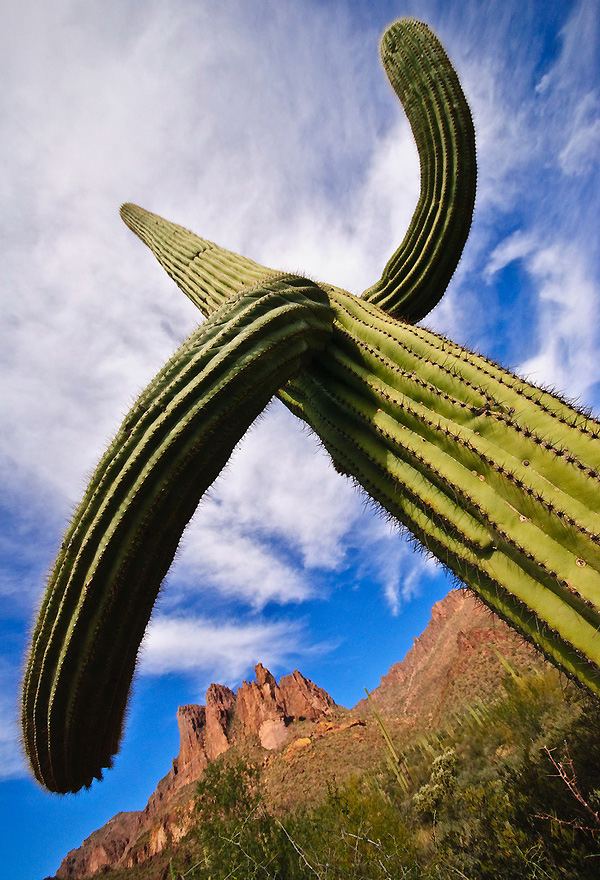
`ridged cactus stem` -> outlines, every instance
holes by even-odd
[[[339,470],[350,475],[462,581],[562,668],[600,694],[600,561],[598,499],[600,463],[599,426],[557,396],[538,388],[491,361],[421,327],[396,320],[379,307],[326,284],[335,315],[334,330],[328,347],[278,395],[317,432]],[[131,208],[152,230],[154,252],[178,271],[172,276],[192,300],[197,286],[196,266],[170,250],[170,242],[194,235],[138,208]]]
[[[564,670],[600,694],[600,518],[597,511],[600,462],[599,426],[556,398],[513,376],[507,371],[425,329],[392,320],[378,308],[332,287],[328,289],[335,313],[334,328],[328,347],[279,396],[318,433],[339,471],[351,476],[453,573]]]
[[[49,789],[60,792],[73,791],[90,784],[111,761],[118,748],[126,702],[140,644],[161,584],[171,563],[183,531],[201,497],[224,467],[235,445],[278,388],[323,346],[331,326],[331,311],[325,294],[311,282],[283,275],[231,297],[211,318],[189,337],[137,401],[99,465],[66,534],[52,574],[33,637],[23,688],[23,731],[26,750],[36,777]]]
[[[127,203],[120,208],[121,217],[128,227],[148,246],[167,273],[205,316],[209,316],[233,294],[249,284],[256,283],[277,272],[201,238],[184,228],[133,204]]]

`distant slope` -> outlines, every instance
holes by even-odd
[[[386,716],[404,719],[422,728],[441,723],[453,710],[476,698],[486,700],[494,695],[505,673],[500,657],[507,659],[521,671],[542,667],[544,662],[533,648],[466,590],[454,590],[433,606],[431,620],[422,635],[415,639],[413,646],[404,659],[391,667],[371,696],[377,708]],[[369,712],[367,701],[363,699],[354,710],[362,715]]]

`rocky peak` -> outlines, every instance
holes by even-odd
[[[279,684],[269,670],[259,662],[255,669],[255,681],[242,683],[236,693],[222,684],[211,684],[207,690],[205,705],[188,704],[178,707],[177,718],[180,740],[179,754],[173,761],[172,770],[160,781],[143,811],[118,814],[105,826],[92,834],[79,849],[71,851],[65,858],[56,875],[63,880],[76,880],[111,867],[130,868],[160,852],[171,841],[178,839],[186,833],[192,820],[191,802],[177,803],[183,788],[200,778],[207,765],[232,746],[248,737],[257,737],[266,750],[279,749],[289,741],[292,721],[303,719],[318,720],[329,716],[336,704],[327,693],[297,671],[282,678]]]
[[[308,679],[296,669],[294,672],[281,678],[279,684],[279,689],[287,715],[293,718],[315,721],[328,715],[337,707],[335,703],[328,693]]]
[[[277,688],[276,680],[269,670],[264,667],[262,663],[259,662],[255,667],[255,676],[256,684],[262,689],[266,687],[272,692]]]
[[[180,749],[178,757],[173,761],[175,773],[190,775],[198,769],[203,769],[206,764],[204,749],[206,718],[205,708],[194,704],[179,706],[177,713],[177,719],[180,741]],[[202,767],[198,767],[200,755]]]
[[[214,760],[229,748],[228,732],[231,724],[235,705],[235,694],[230,688],[217,684],[211,684],[206,692],[205,749],[208,761]]]
[[[307,679],[297,670],[290,675],[284,676],[278,684],[272,674],[260,662],[255,669],[255,682],[243,682],[236,695],[236,718],[238,725],[244,735],[257,735],[263,747],[269,750],[280,748],[288,739],[288,726],[291,721],[303,719],[316,720],[329,714],[336,704],[326,692]]]

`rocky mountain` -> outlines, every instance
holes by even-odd
[[[537,653],[466,591],[453,591],[433,607],[431,621],[404,659],[391,668],[371,696],[372,704],[362,701],[350,711],[336,705],[328,694],[296,670],[277,681],[260,662],[255,669],[255,681],[243,683],[236,691],[215,683],[207,689],[205,705],[180,706],[177,716],[180,738],[180,752],[142,811],[118,814],[65,857],[56,875],[61,880],[76,880],[115,868],[127,869],[154,860],[166,847],[178,844],[192,826],[195,784],[208,764],[231,749],[248,753],[261,764],[266,794],[274,808],[283,812],[311,799],[318,800],[330,779],[340,780],[351,773],[372,766],[381,756],[381,734],[372,714],[375,706],[397,737],[442,723],[449,713],[477,697],[484,699],[495,694],[506,672],[502,660],[523,671],[544,664]]]
[[[297,671],[282,677],[278,684],[270,672],[259,663],[255,669],[255,681],[243,683],[236,693],[224,685],[211,684],[207,691],[205,705],[185,705],[178,708],[177,717],[180,739],[180,749],[171,769],[159,783],[143,811],[119,813],[102,828],[92,833],[79,848],[70,852],[62,862],[56,876],[65,879],[86,877],[111,867],[130,867],[145,861],[160,852],[168,842],[176,842],[188,832],[191,822],[193,802],[193,784],[201,775],[207,765],[234,746],[253,739],[265,751],[280,749],[291,739],[294,722],[315,722],[328,719],[336,713],[336,704],[328,694]]]

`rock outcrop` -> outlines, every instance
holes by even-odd
[[[244,682],[237,692],[236,701],[236,718],[246,734],[253,734],[257,735],[263,748],[269,750],[281,747],[288,739],[288,724],[294,720],[309,720],[314,721],[330,714],[336,704],[326,692],[307,679],[297,670],[281,679],[278,685],[271,673],[259,663],[256,668],[256,680],[250,683]]]
[[[172,768],[158,784],[144,810],[119,814],[85,840],[79,848],[70,852],[62,862],[56,876],[62,880],[74,880],[92,875],[109,867],[128,868],[147,860],[171,843],[175,843],[188,832],[192,819],[192,798],[185,791],[199,779],[207,766],[232,746],[252,737],[257,738],[263,748],[270,751],[282,748],[290,740],[290,726],[294,721],[328,719],[336,707],[331,697],[297,670],[281,679],[280,684],[260,662],[255,669],[255,681],[243,683],[236,693],[221,684],[211,684],[207,689],[205,706],[192,704],[179,707],[177,714],[180,742],[179,755],[172,761]]]

